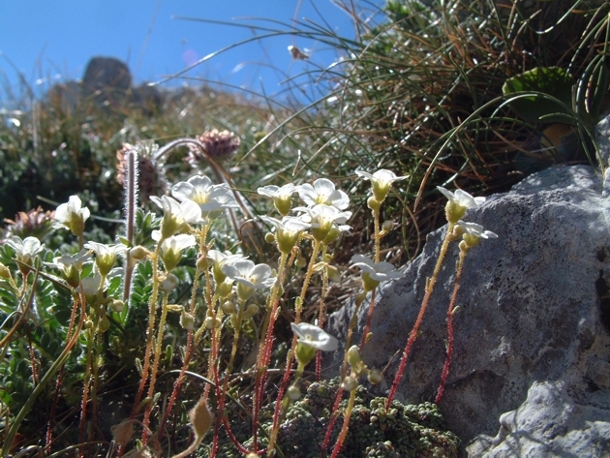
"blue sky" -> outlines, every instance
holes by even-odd
[[[155,81],[184,69],[198,59],[232,44],[253,37],[255,33],[251,28],[183,20],[178,16],[230,22],[242,25],[255,24],[276,28],[287,28],[293,20],[325,23],[339,35],[349,38],[355,37],[353,22],[350,17],[330,0],[49,0],[3,0],[0,9],[0,81],[18,89],[19,73],[36,92],[41,93],[53,82],[81,78],[89,58],[96,55],[116,57],[128,63],[136,82]],[[290,44],[311,51],[311,63],[327,66],[337,58],[336,52],[316,41],[287,35],[258,41],[212,58],[189,72],[190,76],[208,78],[258,91],[263,87],[272,94],[280,89],[279,83],[288,75],[299,74],[308,63],[292,60],[287,48]],[[362,6],[371,9],[370,4],[383,6],[384,0],[363,1]],[[359,6],[359,0],[335,0]],[[265,22],[262,18],[283,22],[286,26]]]

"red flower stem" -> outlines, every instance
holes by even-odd
[[[177,378],[174,383],[173,389],[164,415],[159,428],[158,437],[159,441],[163,437],[165,425],[168,419],[174,404],[179,394],[190,359],[192,352],[192,345],[193,331],[189,331],[187,337],[187,342],[185,356],[181,370]]]
[[[158,262],[161,244],[158,243],[152,259],[153,283],[152,293],[149,302],[149,321],[147,331],[147,342],[143,362],[141,378],[137,393],[131,414],[130,419],[134,419],[141,400],[144,393],[145,385],[148,380],[148,376],[150,365],[150,358],[153,348],[153,339],[156,316],[156,309],[157,303],[159,282],[158,269]],[[144,431],[148,427],[145,423]]]
[[[463,263],[468,249],[462,249],[461,247],[460,252],[459,259],[456,266],[456,276],[453,291],[450,300],[447,313],[447,328],[448,332],[447,353],[445,362],[436,398],[434,402],[437,404],[441,401],[444,391],[448,375],[453,352],[454,338],[453,320],[454,308],[456,299],[460,284]]]
[[[341,373],[341,384],[338,389],[331,413],[331,416],[323,444],[322,449],[326,450],[329,444],[333,428],[337,418],[337,413],[343,392],[342,383],[347,375],[348,361],[347,359],[348,351],[350,347],[354,329],[357,321],[358,312],[364,298],[360,299],[357,299],[355,308],[352,317],[350,321],[346,339],[344,358]]]
[[[388,397],[386,405],[386,411],[390,409],[391,404],[401,380],[411,351],[414,343],[418,335],[423,318],[429,303],[430,298],[435,286],[442,263],[446,255],[449,242],[453,239],[452,234],[455,223],[449,223],[445,237],[443,241],[435,267],[432,276],[427,281],[424,297],[417,317],[414,325],[411,331],[401,359],[401,361]]]
[[[330,440],[335,423],[338,417],[337,414],[340,402],[342,398],[343,390],[342,386],[339,386],[331,412],[329,423],[325,437],[323,442],[322,449],[324,451],[326,450],[330,442]]]
[[[346,411],[344,415],[344,422],[331,456],[331,458],[336,458],[341,449],[347,435],[349,428],[349,424],[351,416],[352,411],[354,406],[355,400],[356,389],[353,389],[350,393],[348,404]]]
[[[264,388],[266,380],[268,366],[271,356],[274,338],[273,334],[275,322],[279,313],[279,286],[284,283],[288,258],[287,254],[281,253],[278,271],[280,276],[277,281],[279,282],[273,288],[270,300],[271,304],[271,309],[268,315],[268,322],[265,333],[264,342],[260,348],[257,363],[256,377],[253,404],[253,419],[252,421],[254,453],[258,453],[258,427],[259,413],[262,400],[264,396]]]

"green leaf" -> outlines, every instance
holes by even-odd
[[[530,91],[531,95],[516,98],[508,103],[524,120],[532,123],[539,122],[551,123],[571,121],[573,125],[572,94],[572,87],[575,83],[574,78],[566,71],[558,67],[539,67],[506,80],[502,88],[503,94],[507,96]]]

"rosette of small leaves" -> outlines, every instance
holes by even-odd
[[[381,397],[373,398],[364,386],[359,386],[356,390],[356,397],[346,440],[338,456],[343,458],[378,457],[393,457],[410,458],[429,457],[442,458],[457,457],[460,447],[460,442],[456,435],[447,430],[445,423],[435,404],[404,405],[394,400],[391,410],[386,414],[385,407],[386,398]],[[304,397],[290,406],[280,429],[278,445],[285,455],[294,458],[318,458],[322,452],[321,448],[328,423],[339,380],[334,379],[311,383]],[[339,411],[343,412],[348,401],[343,399]],[[339,431],[336,427],[331,442],[335,441]],[[263,427],[270,428],[270,424],[264,423]]]

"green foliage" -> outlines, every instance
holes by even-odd
[[[536,68],[508,79],[502,87],[503,94],[508,96],[521,92],[538,93],[520,97],[510,101],[510,106],[524,119],[531,123],[542,122],[548,123],[563,122],[574,124],[573,119],[569,116],[573,114],[571,107],[572,103],[572,88],[575,83],[574,78],[563,69],[556,67],[549,68]]]

